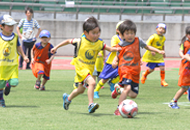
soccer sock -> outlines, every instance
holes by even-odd
[[[94,89],[94,93],[96,91],[100,92],[99,91],[104,84],[101,80],[100,80],[96,86],[95,91]]]
[[[173,98],[173,102],[177,103],[177,100]]]
[[[149,73],[150,75],[150,71],[147,69],[144,74],[145,78],[146,78]]]
[[[165,79],[165,71],[160,71],[161,81],[164,81]]]
[[[118,75],[117,77],[111,80],[111,83],[115,84],[115,83],[119,82],[120,78]]]
[[[3,90],[0,90],[0,100],[4,99],[3,98]]]

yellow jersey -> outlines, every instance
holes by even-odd
[[[18,78],[18,56],[19,56],[17,52],[17,45],[18,35],[16,34],[14,34],[14,38],[13,36],[12,40],[7,41],[3,40],[1,36],[0,37],[0,47],[1,45],[0,50],[0,80],[9,80],[11,78]],[[16,75],[15,73],[16,70]],[[14,72],[14,76],[13,74]]]
[[[72,40],[72,44],[76,43],[81,42],[80,44],[80,48],[79,48],[77,57],[73,59],[72,63],[75,67],[76,74],[75,78],[75,82],[80,82],[84,81],[84,80],[88,74],[92,75],[94,68],[97,56],[99,51],[103,50],[105,45],[103,40],[99,39],[95,42],[92,42],[88,40],[84,37],[77,39],[76,38]]]
[[[102,51],[98,52],[101,53],[102,56],[97,56],[97,58],[95,64],[95,65],[97,72],[102,72],[104,64],[104,52]]]
[[[164,44],[166,39],[165,36],[161,36],[157,34],[154,34],[150,36],[146,43],[148,44],[146,45],[152,46],[160,50],[163,50]],[[156,52],[155,56],[154,57],[151,53],[151,51],[147,50],[146,51],[143,56],[142,59],[142,61],[146,62],[155,63],[160,63],[164,62],[164,58],[163,55]]]
[[[111,40],[111,47],[115,47],[121,40],[122,39],[118,36],[120,35],[114,35]],[[115,57],[117,52],[110,52],[107,57],[106,61],[107,62],[105,63],[112,64],[113,60]]]

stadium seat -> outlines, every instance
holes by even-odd
[[[10,10],[10,6],[8,5],[0,5],[0,9],[6,10]]]

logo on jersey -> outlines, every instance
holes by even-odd
[[[5,49],[4,47],[3,54],[5,56],[9,56],[11,52],[11,48],[10,47],[6,47]]]
[[[123,54],[123,58],[126,62],[120,65],[121,66],[137,66],[138,65],[138,61],[137,63],[133,63],[134,55],[131,51],[127,51]]]
[[[94,57],[95,54],[93,50],[87,50],[85,53],[85,57],[90,60]]]
[[[128,61],[132,61],[134,57],[133,53],[129,51],[128,51],[126,52],[125,52],[123,56],[124,60]]]

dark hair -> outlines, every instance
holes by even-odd
[[[83,24],[83,31],[87,31],[85,32],[89,33],[89,31],[95,29],[97,27],[98,27],[100,32],[101,30],[99,26],[98,21],[96,20],[97,19],[92,16],[88,18],[88,20],[87,18]]]
[[[28,6],[25,10],[25,15],[28,11],[33,14],[33,9],[32,9],[29,7]]]
[[[126,20],[122,23],[121,24],[118,29],[122,35],[123,35],[126,30],[128,31],[129,30],[133,30],[136,35],[136,30],[137,32],[136,24],[132,21],[130,20]]]
[[[2,25],[4,28],[5,24],[4,23],[0,25]],[[1,28],[1,30],[2,30],[2,29]]]
[[[190,34],[190,26],[187,26],[185,31],[186,33],[186,34],[181,40],[180,47],[181,45],[182,44],[186,41],[186,35],[189,34]]]

